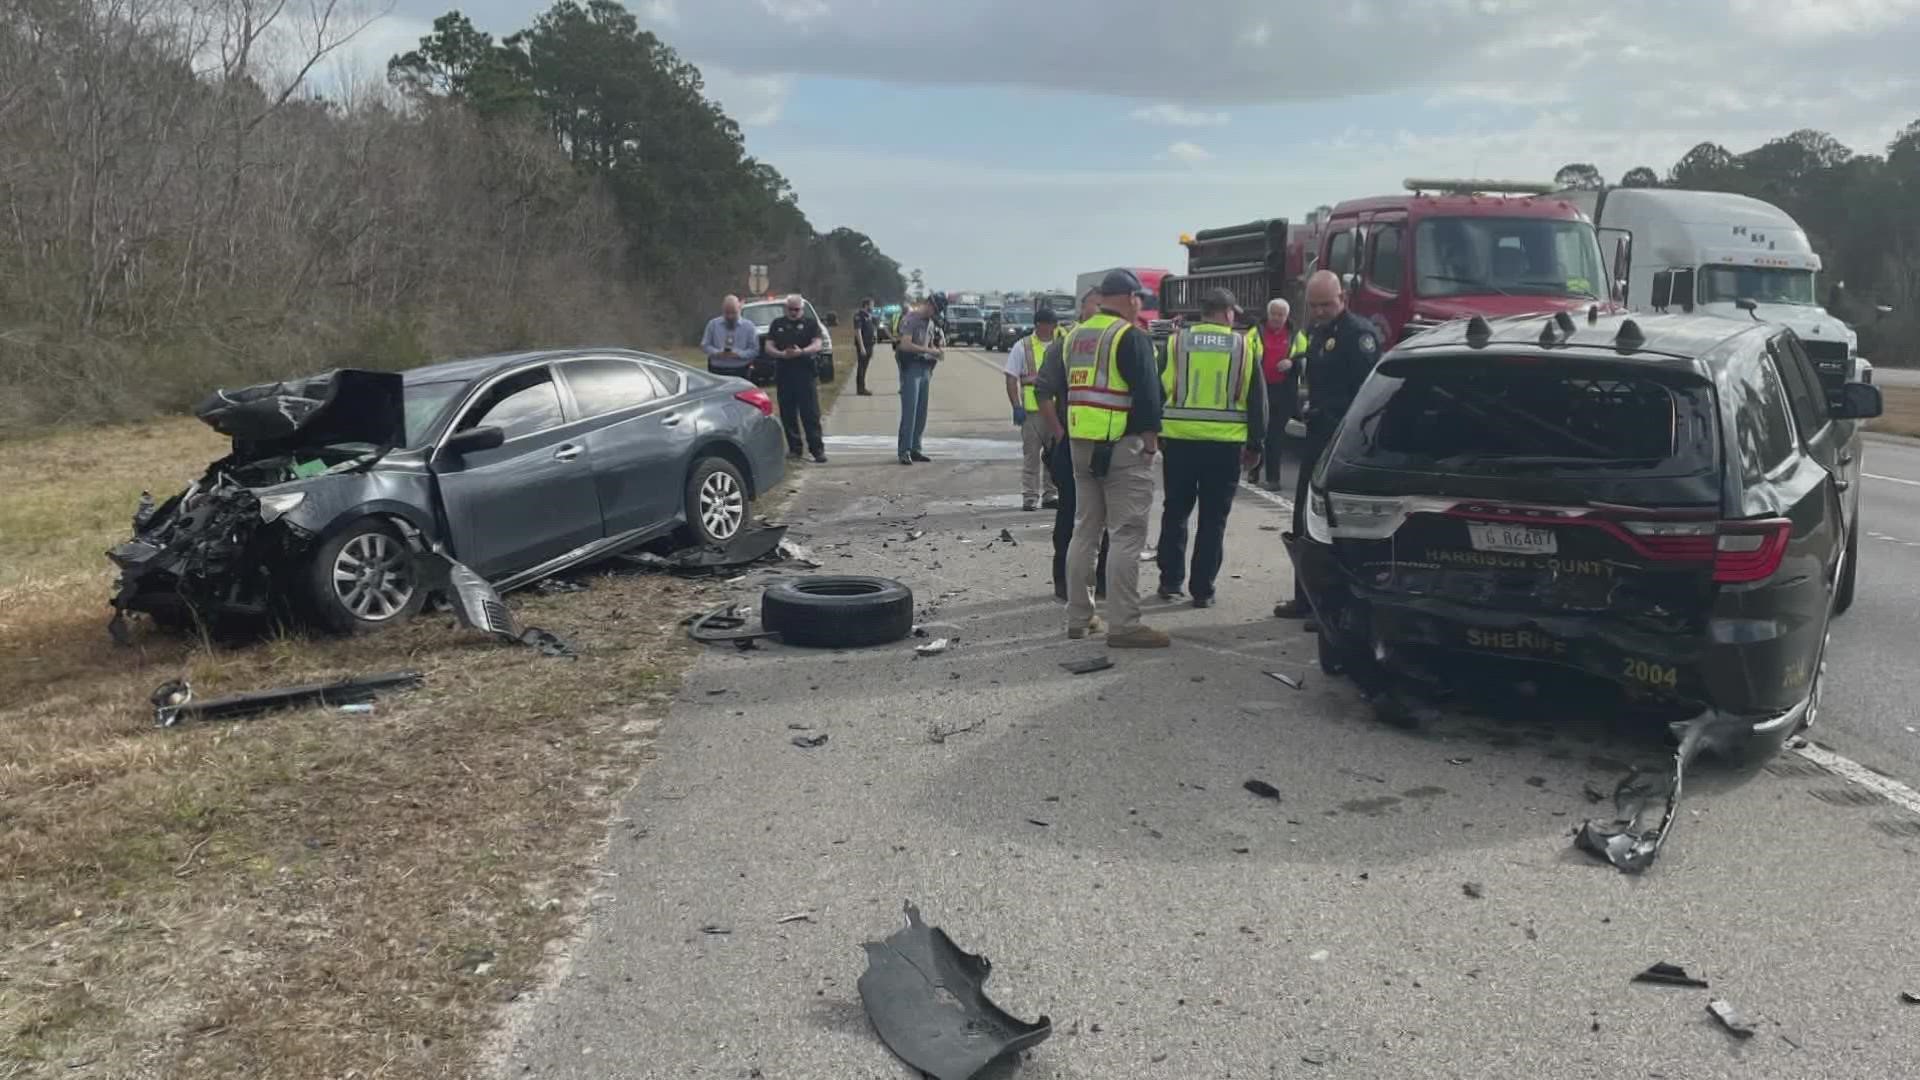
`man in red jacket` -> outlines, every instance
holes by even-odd
[[[1262,372],[1266,383],[1268,428],[1262,465],[1265,485],[1269,490],[1280,490],[1280,453],[1288,420],[1295,416],[1298,398],[1297,361],[1306,349],[1306,336],[1295,329],[1290,319],[1290,305],[1285,299],[1272,299],[1267,306],[1266,318],[1258,325]],[[1247,480],[1254,483],[1257,475],[1250,473]]]

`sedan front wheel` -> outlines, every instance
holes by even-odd
[[[392,528],[377,520],[370,519],[356,523],[318,547],[308,569],[308,599],[315,618],[326,627],[340,633],[358,633],[383,629],[414,615],[424,606],[425,594],[411,549]]]

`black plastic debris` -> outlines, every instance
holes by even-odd
[[[988,958],[962,951],[943,930],[925,925],[916,906],[909,900],[904,907],[908,925],[881,942],[862,943],[869,965],[857,983],[863,1005],[880,1039],[904,1062],[936,1080],[969,1080],[992,1062],[1018,1054],[1043,1042],[1053,1030],[1048,1016],[1028,1024],[1008,1014],[987,998],[984,985],[992,970]]]
[[[729,604],[693,617],[688,626],[688,635],[692,640],[705,644],[731,642],[743,649],[753,648],[759,640],[779,640],[779,634],[774,631],[745,629],[748,619],[740,613],[741,605]]]
[[[794,735],[790,741],[793,745],[805,749],[816,748],[826,743],[829,737],[826,733],[810,735]]]
[[[1634,976],[1631,981],[1641,983],[1704,989],[1710,988],[1707,981],[1689,975],[1683,966],[1661,962]]]
[[[619,562],[637,569],[664,572],[687,576],[706,577],[720,571],[731,571],[754,563],[787,558],[781,547],[789,525],[769,525],[741,530],[727,545],[689,548],[664,556],[647,551],[629,552],[616,557]]]
[[[1299,691],[1304,688],[1304,679],[1278,672],[1269,671],[1265,673],[1271,678],[1294,690]]]
[[[518,639],[521,643],[534,648],[546,656],[558,658],[574,659],[578,656],[569,643],[550,631],[537,627],[528,627],[520,634]]]
[[[538,580],[533,586],[534,591],[545,594],[565,594],[589,591],[590,586],[584,582],[572,579],[553,577]]]
[[[244,718],[275,710],[313,705],[335,706],[369,701],[384,691],[407,689],[419,686],[425,677],[418,671],[405,671],[242,693],[204,700],[195,700],[190,683],[183,680],[170,681],[157,688],[150,697],[156,726],[173,727],[183,720],[220,720]]]
[[[1011,533],[1010,529],[1004,528],[1000,532],[998,539],[1002,542],[1017,546],[1017,541]]]
[[[1903,991],[1900,996],[1903,1003],[1910,1005],[1920,1005],[1920,992],[1910,991]]]
[[[1707,1005],[1708,1011],[1725,1030],[1735,1037],[1742,1040],[1750,1038],[1755,1034],[1755,1028],[1730,1003],[1716,998]]]
[[[1245,782],[1242,788],[1258,797],[1277,801],[1281,800],[1281,793],[1275,786],[1262,780],[1254,779]]]
[[[1744,722],[1709,711],[1673,726],[1680,742],[1665,776],[1645,776],[1635,770],[1619,782],[1613,795],[1617,815],[1612,822],[1588,820],[1575,833],[1575,845],[1607,861],[1625,873],[1642,873],[1655,859],[1677,817],[1685,771],[1703,749],[1726,749],[1737,745],[1749,730]]]
[[[1469,898],[1478,899],[1484,898],[1485,894],[1484,886],[1476,882],[1465,882],[1462,886],[1463,894]]]
[[[1105,656],[1089,659],[1061,662],[1060,666],[1071,674],[1087,674],[1109,669],[1114,666],[1113,661]]]

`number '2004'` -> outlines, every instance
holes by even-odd
[[[1678,674],[1676,668],[1641,659],[1626,659],[1624,663],[1624,676],[1628,679],[1650,685],[1666,687],[1670,689],[1677,688]]]

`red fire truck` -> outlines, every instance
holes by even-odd
[[[1433,325],[1478,314],[1488,317],[1613,306],[1614,288],[1592,224],[1568,199],[1548,196],[1554,186],[1501,181],[1409,179],[1406,194],[1349,200],[1310,214],[1304,226],[1273,219],[1200,232],[1181,241],[1188,251],[1188,274],[1162,280],[1162,312],[1174,317],[1193,318],[1207,289],[1223,285],[1237,294],[1248,320],[1260,318],[1267,300],[1286,297],[1304,322],[1303,288],[1307,274],[1324,266],[1342,277],[1352,312],[1376,325],[1384,348]]]

